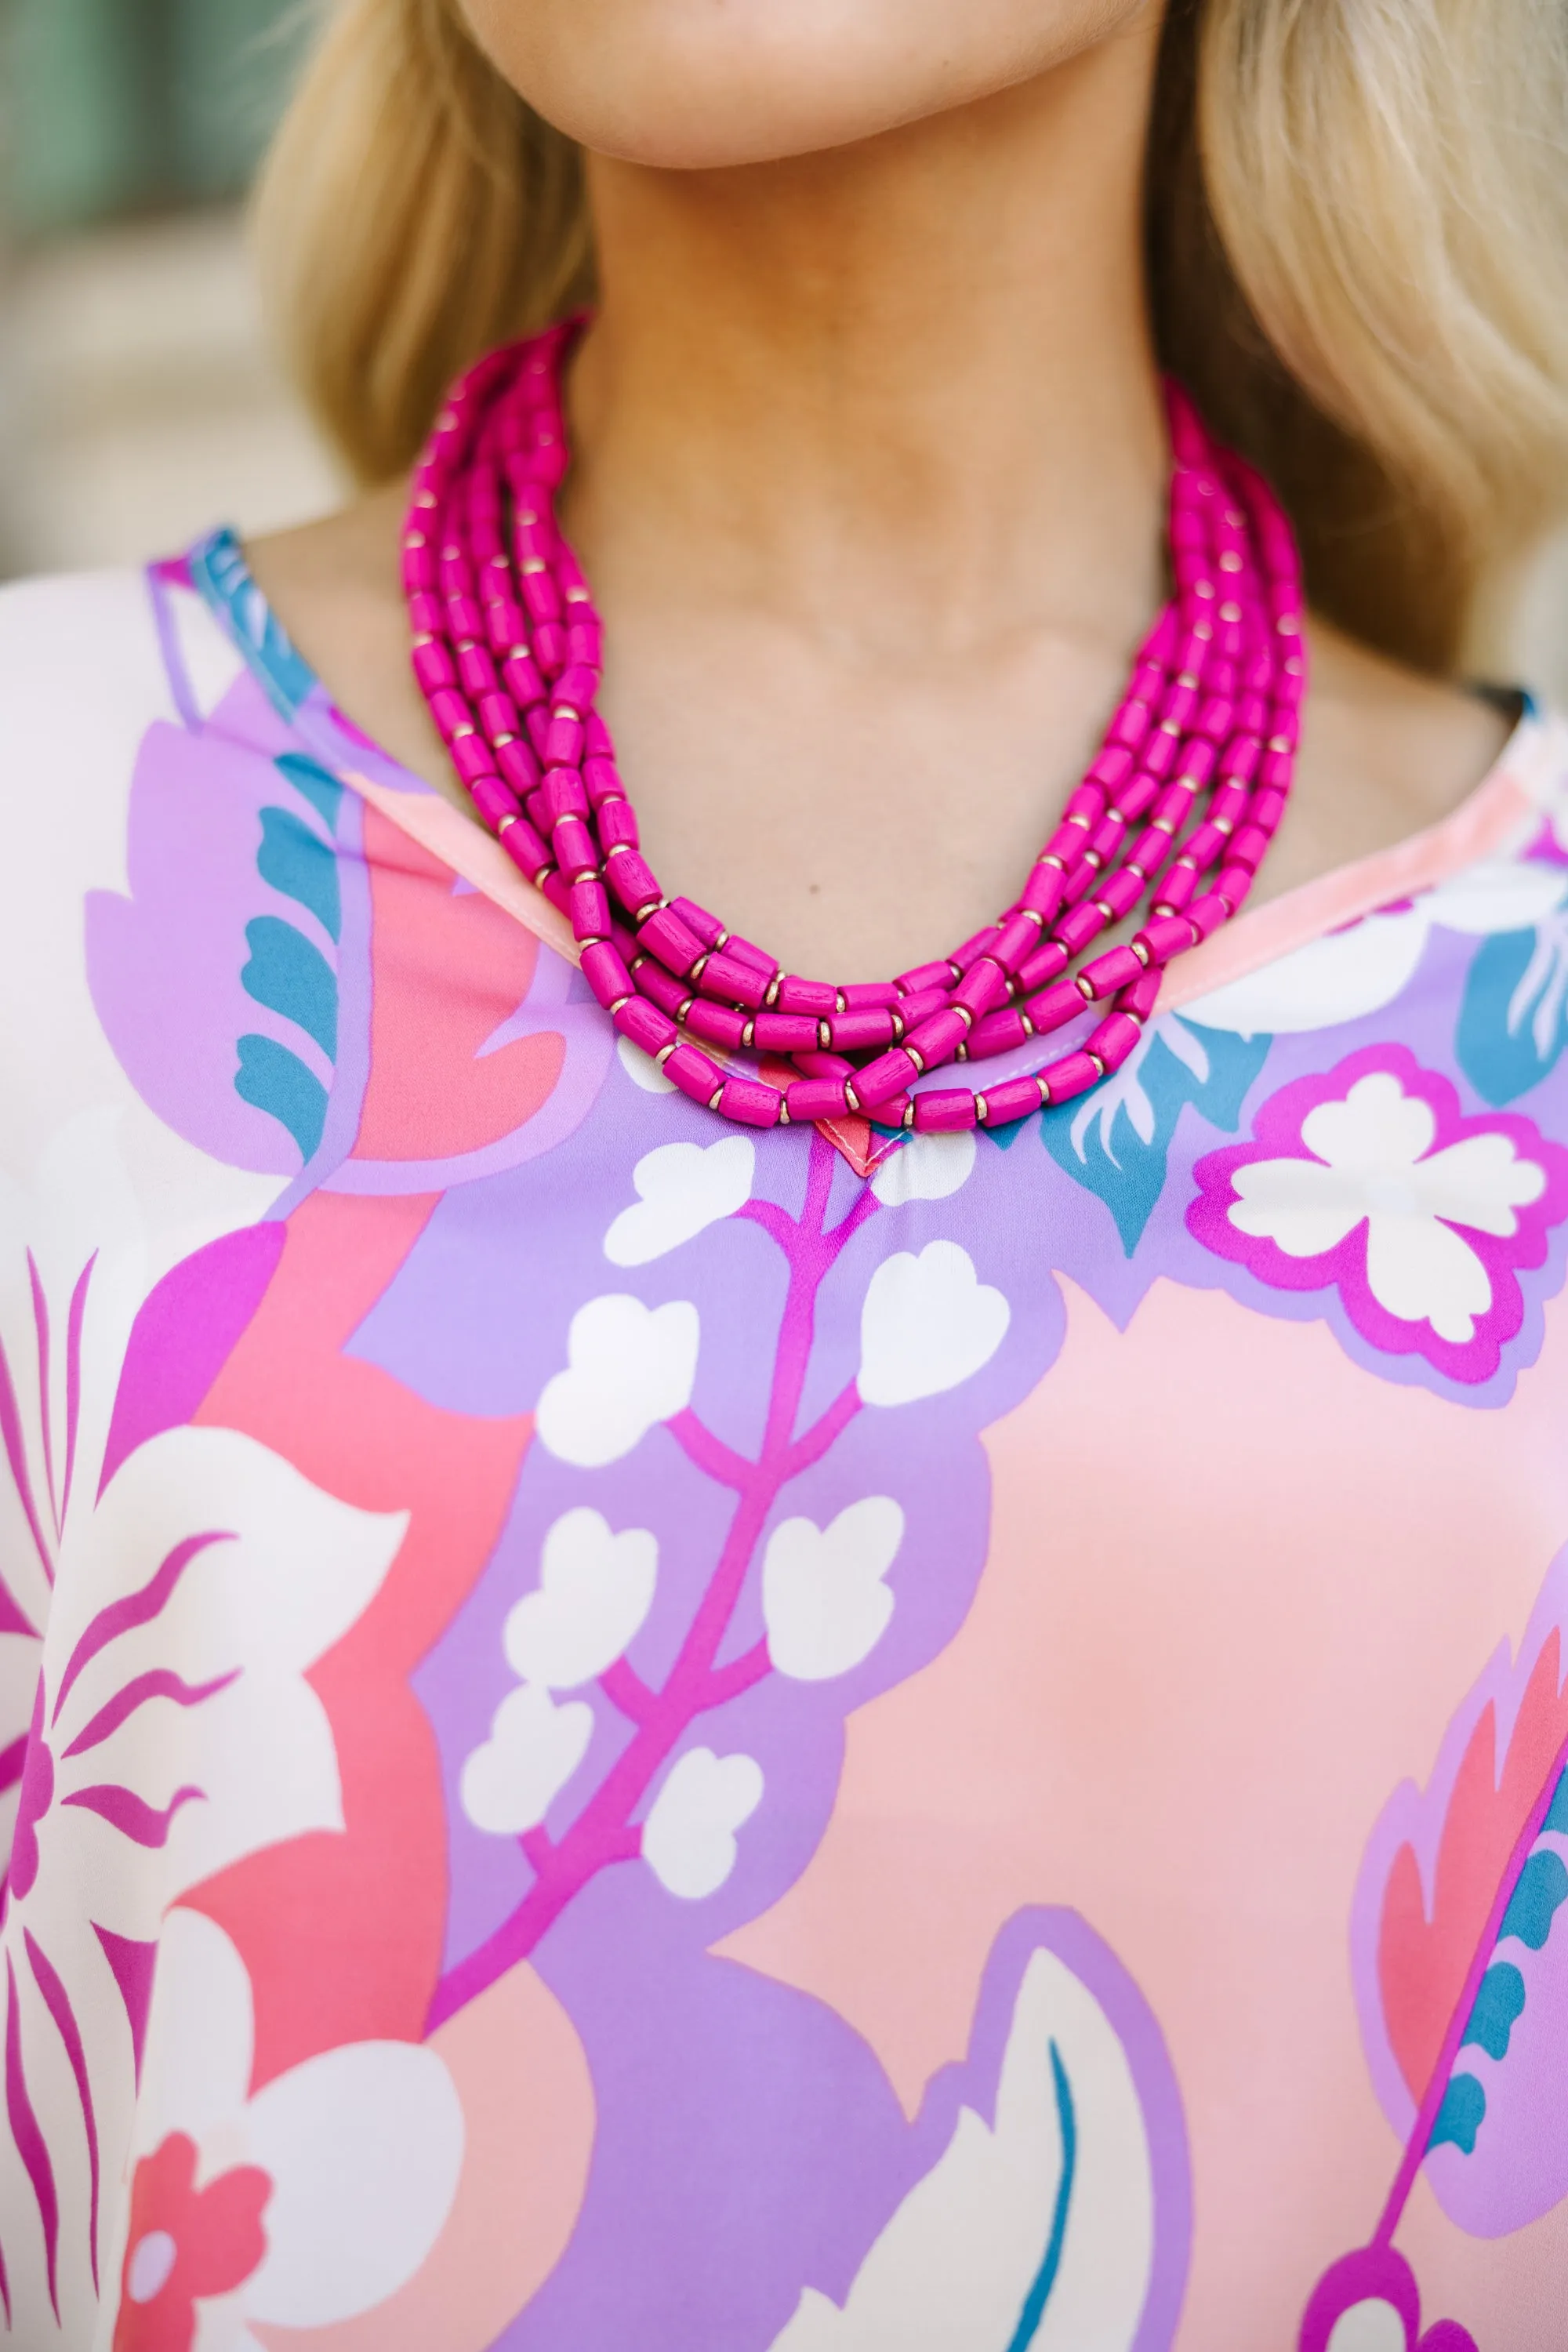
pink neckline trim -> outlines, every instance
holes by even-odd
[[[1447,817],[1403,841],[1315,878],[1240,916],[1205,943],[1183,956],[1166,979],[1156,1011],[1167,1013],[1240,979],[1378,908],[1419,893],[1516,841],[1539,813],[1552,785],[1568,769],[1568,720],[1528,712],[1515,729],[1492,771]],[[453,804],[429,790],[400,791],[345,766],[341,778],[380,813],[569,961],[578,961],[571,927],[521,876],[495,840]]]

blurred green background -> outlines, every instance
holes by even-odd
[[[5,211],[14,234],[24,239],[109,219],[230,198],[245,187],[280,105],[311,15],[300,0],[0,0],[0,85],[5,90]]]

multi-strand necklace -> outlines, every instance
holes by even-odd
[[[474,806],[516,866],[570,920],[586,980],[621,1034],[655,1058],[680,1090],[727,1118],[757,1128],[863,1113],[881,1126],[930,1132],[1002,1125],[1082,1093],[1126,1061],[1155,1004],[1165,966],[1228,920],[1247,898],[1290,790],[1305,676],[1300,565],[1293,535],[1273,496],[1254,470],[1214,443],[1179,386],[1167,387],[1173,457],[1168,538],[1173,595],[1138,651],[1130,684],[1096,754],[1010,907],[961,947],[885,982],[838,984],[798,977],[691,899],[668,897],[641,852],[637,824],[596,699],[602,673],[603,625],[553,509],[568,461],[559,376],[574,329],[564,325],[483,359],[450,394],[416,470],[403,557],[416,678]],[[1085,1018],[1102,1009],[1071,1049],[1027,1074],[985,1082],[985,1065]],[[1135,935],[1079,962],[1095,940],[1138,914]],[[921,1084],[951,1065],[966,1065],[974,1085]]]

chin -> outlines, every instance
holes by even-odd
[[[1156,0],[461,0],[464,18],[484,51],[538,113],[589,151],[657,169],[699,170],[742,166],[845,146],[985,98],[1038,76],[1158,13]]]

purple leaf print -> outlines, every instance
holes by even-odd
[[[24,1941],[32,1971],[64,2047],[77,2087],[88,2147],[89,2171],[89,2251],[94,2290],[99,2284],[98,2229],[100,2186],[100,2158],[95,2111],[82,2038],[64,1984],[29,1930],[24,1930]]]
[[[23,2064],[16,1982],[13,1962],[6,1955],[7,2003],[5,2070],[6,2104],[13,2137],[33,2189],[45,2240],[50,2298],[58,2319],[58,2269],[59,2211],[58,2190],[47,2148],[28,2094]]]
[[[127,1837],[143,1847],[157,1848],[166,1843],[174,1818],[186,1803],[204,1799],[205,1791],[189,1784],[179,1789],[165,1807],[153,1807],[127,1788],[113,1783],[94,1785],[70,1792],[61,1801],[65,1805],[82,1807],[99,1815]]]
[[[79,1638],[68,1660],[56,1696],[52,1720],[56,1722],[78,1677],[92,1659],[121,1635],[156,1618],[166,1606],[190,1563],[215,1543],[235,1540],[233,1535],[215,1530],[190,1538],[173,1549],[146,1584],[134,1592],[100,1611]]]

